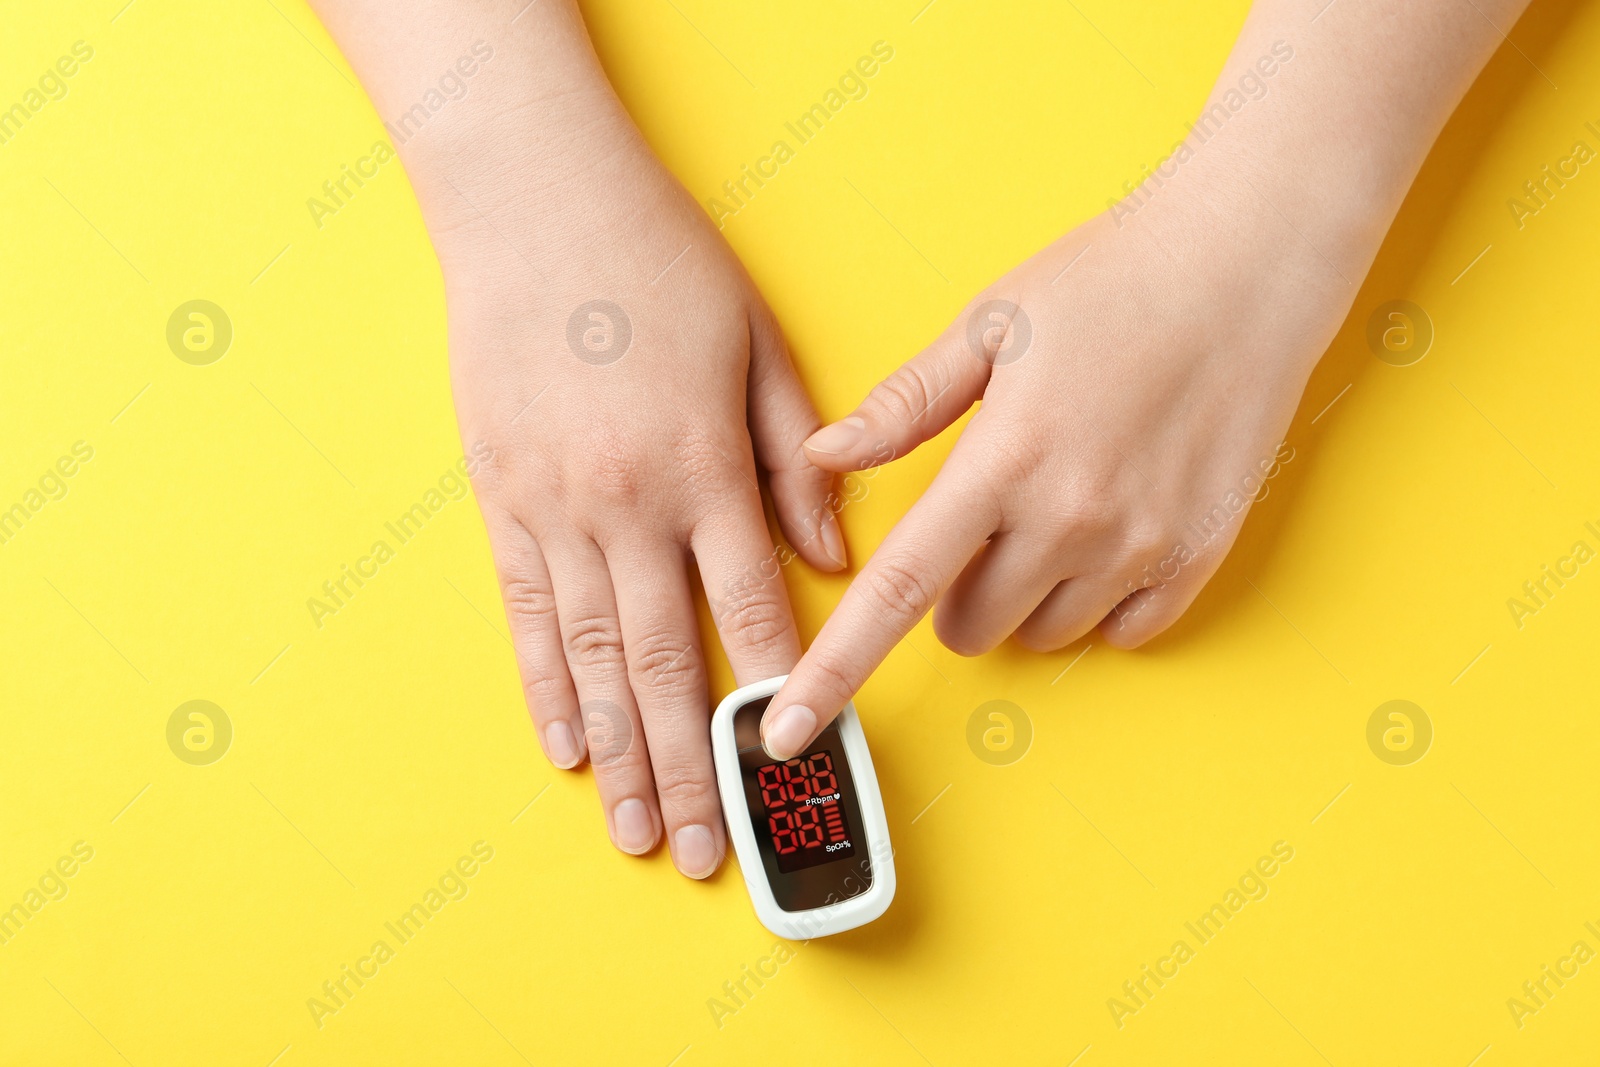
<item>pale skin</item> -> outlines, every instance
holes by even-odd
[[[1131,648],[1161,633],[1193,602],[1236,538],[1249,502],[1206,525],[1219,503],[1268,472],[1314,366],[1338,329],[1428,148],[1527,0],[1335,0],[1257,0],[1212,95],[1225,111],[1120,209],[1088,220],[978,295],[942,336],[877,387],[851,415],[824,428],[794,374],[776,321],[707,217],[656,159],[608,86],[572,0],[311,0],[385,119],[398,120],[479,40],[494,49],[468,86],[398,145],[446,280],[453,387],[464,443],[494,450],[474,482],[491,542],[528,703],[546,756],[563,769],[591,759],[611,841],[624,852],[643,855],[665,839],[682,874],[705,878],[727,849],[710,758],[707,685],[689,570],[698,570],[738,683],[791,672],[764,721],[764,744],[780,759],[800,752],[929,610],[941,641],[960,654],[978,655],[1013,635],[1030,649],[1059,649],[1097,628],[1109,644]],[[812,567],[843,570],[846,550],[827,500],[833,476],[905,455],[982,401],[934,482],[872,556],[803,658],[756,486],[764,474],[784,537]],[[569,344],[569,318],[597,298],[623,308],[632,342],[610,362],[616,322],[595,319],[588,360]],[[1233,110],[1226,94],[1244,84],[1247,103]]]
[[[781,759],[802,751],[900,640],[931,609],[939,639],[958,654],[980,655],[1011,635],[1031,650],[1057,650],[1095,631],[1112,647],[1138,647],[1176,622],[1220,566],[1249,508],[1248,489],[1270,471],[1310,374],[1342,323],[1408,188],[1447,118],[1526,5],[1525,0],[1410,0],[1400,3],[1319,0],[1256,0],[1207,106],[1252,74],[1268,91],[1186,141],[1187,159],[1141,189],[1143,205],[1094,217],[999,280],[973,302],[1001,299],[1021,307],[1032,333],[1025,353],[980,359],[967,339],[971,307],[940,338],[875,388],[855,412],[809,439],[806,451],[818,466],[841,472],[872,464],[874,448],[903,456],[982,400],[932,485],[867,562],[767,711],[762,731],[768,752]],[[1244,485],[1243,507],[1225,523],[1203,521]]]
[[[821,423],[791,367],[776,321],[710,220],[653,155],[605,80],[574,3],[552,0],[534,4],[464,0],[315,0],[314,6],[354,67],[381,116],[394,124],[481,40],[494,51],[454,98],[398,145],[441,264],[448,312],[451,373],[463,443],[493,449],[473,482],[489,535],[526,696],[544,752],[557,767],[572,768],[590,757],[610,839],[622,852],[643,855],[665,839],[682,874],[703,878],[718,867],[727,849],[708,742],[708,688],[689,571],[695,567],[714,607],[722,645],[741,684],[783,674],[801,651],[757,485],[764,473],[784,535],[807,563],[828,571],[844,567],[844,545],[827,501],[833,475],[808,463],[800,445]],[[632,341],[614,362],[618,322],[579,316],[577,349],[569,344],[569,322],[579,307],[598,298],[623,308]]]

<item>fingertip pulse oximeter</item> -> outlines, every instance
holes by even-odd
[[[787,676],[769,679],[738,689],[722,701],[712,719],[713,755],[726,826],[759,921],[780,937],[803,940],[856,928],[884,914],[896,892],[893,856],[882,798],[862,728],[853,704],[848,704],[800,756],[786,761],[773,760],[763,748],[760,732],[761,717]]]

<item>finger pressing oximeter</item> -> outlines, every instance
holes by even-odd
[[[848,930],[877,918],[888,908],[895,891],[893,856],[881,794],[868,748],[853,704],[848,704],[803,753],[789,760],[774,760],[763,748],[760,732],[761,717],[786,678],[778,677],[740,688],[722,701],[712,719],[713,755],[726,825],[759,920],[776,935],[801,940]]]

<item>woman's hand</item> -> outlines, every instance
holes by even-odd
[[[1257,0],[1206,106],[1186,139],[1128,199],[1063,238],[981,294],[936,343],[881,384],[854,414],[811,437],[806,452],[823,469],[842,472],[877,462],[878,450],[904,454],[983,400],[932,486],[867,564],[765,715],[762,736],[775,758],[797,754],[936,601],[935,631],[957,653],[980,654],[1013,633],[1031,649],[1058,649],[1096,628],[1113,646],[1137,646],[1177,620],[1219,566],[1261,486],[1291,454],[1282,441],[1312,368],[1336,333],[1429,146],[1527,0],[1486,0],[1465,18],[1452,0],[1420,0],[1397,7],[1308,6],[1295,0]]]
[[[775,758],[797,754],[927,611],[943,644],[963,655],[980,655],[1013,634],[1031,650],[1057,650],[1097,628],[1110,645],[1134,647],[1169,626],[1188,607],[1224,559],[1253,500],[1292,455],[1282,440],[1312,368],[1341,322],[1353,295],[1339,275],[1315,257],[1282,244],[1253,247],[1199,213],[1160,229],[1096,217],[982,292],[936,342],[876,387],[852,415],[821,430],[805,443],[813,463],[829,471],[854,471],[912,451],[982,400],[934,482],[867,563],[783,690],[765,724],[764,743]]]
[[[448,274],[452,377],[463,439],[489,441],[495,456],[474,481],[488,528],[527,696],[546,754],[559,767],[574,767],[589,751],[613,843],[630,854],[647,851],[665,829],[679,870],[697,878],[712,872],[726,849],[708,735],[708,690],[688,567],[697,566],[739,683],[786,673],[801,651],[763,512],[756,465],[766,470],[784,534],[809,563],[829,571],[844,566],[843,543],[824,500],[832,479],[806,462],[800,444],[821,422],[795,378],[773,317],[703,214],[641,149],[625,169],[614,156],[604,198],[554,211],[535,234],[497,214],[508,241],[539,250],[534,268],[494,248],[452,249],[447,264],[478,255],[496,268]]]
[[[757,469],[766,472],[779,523],[800,556],[825,571],[845,566],[843,542],[827,502],[832,476],[806,462],[801,444],[821,423],[792,370],[777,323],[706,216],[655,158],[609,88],[571,2],[547,0],[508,22],[516,6],[408,0],[401,12],[379,0],[318,0],[383,115],[394,115],[476,42],[473,82],[399,146],[445,274],[451,371],[463,442],[489,447],[473,483],[486,521],[527,700],[547,757],[564,769],[590,757],[613,844],[631,854],[647,852],[666,834],[678,870],[697,879],[713,872],[727,849],[709,742],[709,697],[689,569],[697,567],[735,675],[741,684],[787,672],[801,649],[764,516]]]

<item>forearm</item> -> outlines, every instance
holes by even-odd
[[[1413,0],[1385,5],[1336,0],[1318,15],[1314,0],[1257,0],[1201,115],[1181,147],[1140,193],[1153,208],[1173,188],[1184,192],[1168,201],[1189,199],[1248,239],[1313,246],[1324,268],[1310,282],[1355,292],[1439,131],[1525,6],[1528,0]],[[1151,210],[1148,225],[1162,225],[1163,210]]]
[[[447,275],[492,269],[523,270],[548,256],[573,254],[559,234],[584,213],[573,205],[599,203],[595,191],[638,182],[642,171],[657,170],[647,147],[603,75],[574,0],[542,0],[525,7],[516,0],[310,0],[361,81],[404,162]],[[522,240],[535,232],[546,233],[549,241]]]

